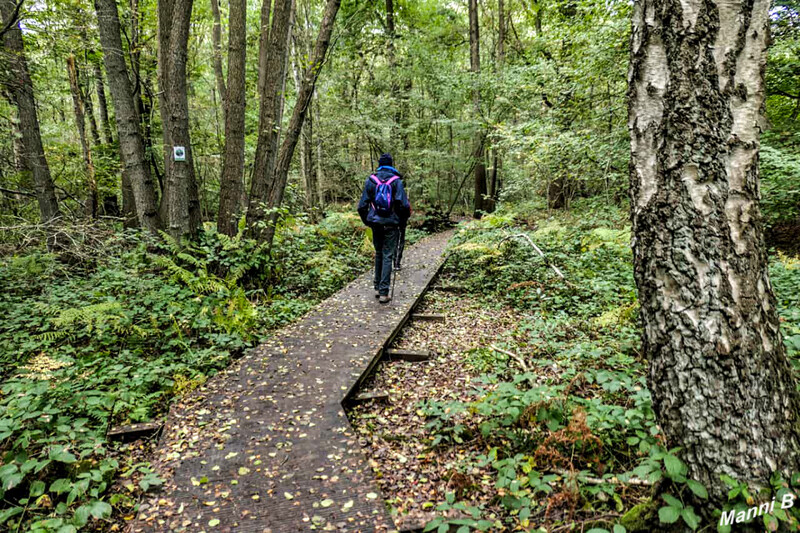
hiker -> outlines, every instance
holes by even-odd
[[[410,215],[410,206],[399,171],[393,167],[393,160],[391,154],[385,153],[380,156],[377,170],[366,179],[358,208],[358,212],[364,224],[372,228],[373,242],[375,250],[375,276],[374,281],[375,297],[379,298],[380,303],[387,303],[392,300],[389,294],[394,256],[398,242],[400,225],[405,223]]]

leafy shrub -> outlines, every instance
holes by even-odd
[[[113,478],[135,475],[142,491],[160,482],[145,464],[123,466],[111,454],[104,435],[111,424],[144,421],[163,415],[172,398],[196,388],[276,328],[291,322],[349,281],[370,263],[371,256],[361,252],[364,231],[357,216],[334,212],[318,226],[308,225],[303,218],[283,219],[272,255],[266,254],[259,243],[239,236],[231,238],[206,228],[194,242],[179,246],[168,238],[157,241],[140,233],[111,234],[99,250],[85,250],[86,262],[64,263],[59,256],[36,251],[0,260],[0,314],[0,362],[4,371],[0,404],[0,524],[40,531],[73,531],[94,519],[109,517],[113,505],[132,506],[136,500],[108,492]]]

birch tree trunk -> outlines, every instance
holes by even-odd
[[[268,200],[269,214],[268,222],[260,237],[267,245],[267,249],[271,248],[275,232],[275,224],[277,220],[277,213],[275,209],[281,205],[286,185],[290,163],[303,125],[304,119],[313,97],[315,85],[324,63],[335,21],[340,5],[340,0],[328,0],[326,6],[317,39],[308,65],[304,72],[302,82],[298,92],[297,99],[282,143],[277,161],[275,173],[275,182]]]
[[[10,76],[4,82],[18,109],[19,125],[26,163],[33,175],[41,222],[49,223],[61,215],[48,163],[44,154],[32,82],[28,68],[25,54],[23,37],[19,23],[15,21],[2,36],[3,52],[7,57]],[[0,0],[0,10],[3,20],[10,20],[15,6],[14,0]]]
[[[146,156],[146,151],[137,108],[138,102],[128,73],[121,41],[121,28],[115,0],[94,0],[98,21],[98,29],[103,52],[103,58],[108,76],[110,90],[115,113],[123,170],[123,213],[127,215],[125,193],[126,187],[131,190],[135,205],[135,214],[141,227],[154,233],[161,229],[162,223],[158,211],[156,188]]]
[[[635,0],[629,76],[629,128],[631,139],[631,201],[635,276],[639,292],[644,352],[649,360],[649,382],[654,408],[670,447],[680,446],[691,477],[706,485],[716,503],[728,501],[721,473],[756,485],[766,485],[775,470],[786,476],[800,470],[800,401],[781,337],[775,299],[769,279],[759,199],[758,155],[768,29],[769,1]]]
[[[239,204],[243,186],[245,135],[245,94],[246,40],[246,0],[230,0],[229,25],[228,71],[225,119],[225,150],[223,156],[223,168],[220,189],[220,196],[217,226],[219,232],[232,236],[236,234],[239,211]]]

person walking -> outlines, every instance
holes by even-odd
[[[383,305],[391,301],[390,291],[392,270],[401,223],[407,221],[410,215],[410,204],[399,172],[395,167],[391,154],[385,153],[380,156],[377,170],[366,179],[358,206],[358,212],[363,223],[372,229],[373,243],[375,250],[375,272],[374,283],[375,295]]]

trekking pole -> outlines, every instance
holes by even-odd
[[[397,274],[397,270],[394,266],[394,263],[398,249],[399,239],[399,234],[396,241],[395,248],[392,259],[392,282],[391,297],[393,300],[396,278]]]

